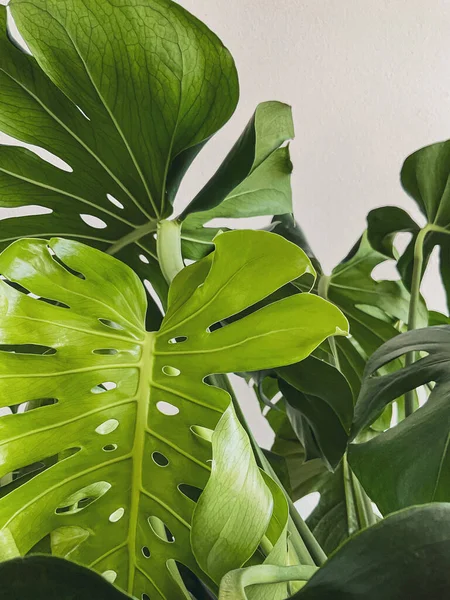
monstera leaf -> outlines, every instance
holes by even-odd
[[[448,267],[450,254],[450,200],[448,182],[450,171],[450,140],[427,146],[415,152],[405,160],[401,173],[401,181],[404,189],[415,202],[427,221],[424,227],[419,226],[405,211],[396,207],[382,207],[370,212],[368,218],[368,226],[370,239],[373,246],[398,260],[398,268],[407,287],[411,289],[415,250],[414,249],[420,234],[419,244],[423,253],[422,275],[425,270],[432,251],[438,245],[440,249],[440,272],[447,296],[447,302],[450,307],[450,272]],[[398,231],[412,233],[412,239],[402,256],[398,257],[393,242]]]
[[[414,508],[397,513],[353,537],[331,556],[325,565],[317,571],[303,589],[291,598],[297,600],[379,600],[427,600],[431,598],[444,599],[450,595],[450,573],[447,567],[450,556],[450,505],[442,503]]]
[[[330,276],[324,275],[319,264],[298,224],[288,215],[274,217],[274,231],[297,244],[307,253],[319,274],[313,291],[329,299],[340,308],[349,320],[351,333],[351,338],[336,339],[336,350],[339,367],[349,383],[356,399],[359,391],[367,357],[386,341],[398,334],[398,322],[407,322],[410,296],[400,281],[376,281],[372,276],[373,269],[387,260],[386,254],[373,249],[369,243],[367,233],[364,234],[344,260],[334,268]],[[427,324],[428,317],[425,305],[421,302],[419,306],[418,323],[423,326]],[[302,281],[295,283],[300,289],[307,290]]]
[[[240,312],[312,268],[307,257],[298,247],[269,232],[236,231],[217,236],[215,253],[178,273],[169,291],[169,309],[158,333],[144,331],[145,293],[137,276],[123,262],[77,242],[59,239],[18,241],[0,255],[1,320],[0,325],[0,407],[30,402],[30,410],[0,417],[1,477],[11,474],[12,482],[1,489],[0,518],[1,555],[7,558],[35,551],[49,544],[52,552],[105,573],[128,593],[172,600],[186,597],[179,584],[177,561],[213,586],[196,562],[190,548],[190,529],[195,500],[209,479],[211,453],[210,434],[229,405],[229,394],[204,382],[213,373],[267,369],[302,360],[329,335],[347,333],[347,321],[337,308],[315,295],[300,294],[269,305],[240,320],[217,329],[213,326]]]
[[[130,600],[129,596],[122,593],[116,589],[103,578],[89,570],[73,563],[58,558],[46,556],[29,556],[0,563],[0,574],[2,581],[2,586],[0,590],[0,600],[9,600],[19,597],[23,600],[84,600],[91,598],[97,600]]]
[[[416,504],[443,501],[450,501],[450,454],[449,450],[450,412],[449,394],[450,384],[450,327],[444,325],[408,332],[386,343],[369,360],[363,387],[355,409],[354,435],[376,419],[386,405],[406,392],[430,382],[436,383],[427,402],[409,417],[390,430],[363,444],[351,444],[349,451],[349,462],[369,494],[384,514]],[[376,375],[378,368],[411,351],[422,351],[429,354],[413,364],[398,371],[381,376]]]
[[[65,170],[55,167],[24,148],[1,146],[0,151],[0,173],[1,207],[40,205],[52,213],[3,220],[0,248],[20,237],[58,235],[79,240],[116,254],[145,278],[150,278],[161,297],[166,298],[167,287],[158,267],[155,242],[156,220],[170,214],[175,193],[185,171],[206,140],[226,122],[234,111],[238,97],[237,75],[232,57],[215,35],[202,23],[172,0],[146,0],[139,2],[100,0],[88,5],[82,0],[14,0],[10,5],[13,17],[33,56],[21,50],[8,38],[6,7],[0,6],[0,130],[23,142],[39,146],[65,162]]]
[[[213,177],[191,202],[180,217],[183,222],[182,230],[183,248],[184,254],[190,259],[198,259],[212,250],[211,241],[220,229],[202,226],[215,218],[262,216],[277,213],[290,213],[292,209],[290,178],[292,167],[287,146],[279,148],[281,144],[294,137],[294,131],[290,106],[277,102],[267,102],[259,105],[243,133]]]

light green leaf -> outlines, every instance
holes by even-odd
[[[416,504],[450,500],[449,453],[450,409],[448,398],[450,375],[449,347],[450,326],[436,326],[403,334],[385,344],[369,359],[365,380],[355,410],[354,435],[377,417],[386,405],[405,393],[429,382],[437,382],[427,403],[398,425],[366,443],[350,445],[349,462],[369,494],[384,514]],[[385,364],[402,355],[415,350],[427,352],[428,356],[396,372],[376,377],[377,370]],[[389,470],[383,467],[389,463]]]
[[[197,504],[192,521],[191,542],[194,555],[202,569],[217,583],[230,570],[241,567],[255,552],[268,527],[273,509],[273,500],[272,495],[263,478],[256,463],[248,436],[237,418],[231,404],[221,418],[212,437],[212,451],[213,459],[211,476]]]
[[[0,417],[1,476],[33,472],[3,488],[0,500],[0,531],[8,530],[20,554],[24,556],[56,529],[75,526],[90,532],[89,537],[76,547],[69,546],[71,559],[101,572],[117,571],[117,585],[132,594],[174,600],[187,597],[179,585],[174,560],[183,564],[212,585],[196,564],[190,548],[190,526],[195,503],[190,496],[202,490],[209,479],[211,450],[205,435],[217,425],[230,400],[227,393],[204,382],[206,377],[215,373],[273,368],[303,359],[328,336],[344,333],[348,322],[336,307],[313,295],[303,294],[273,303],[240,320],[211,332],[211,326],[239,313],[311,268],[308,258],[296,246],[269,232],[234,231],[217,237],[215,253],[180,272],[171,286],[168,311],[159,333],[144,331],[145,293],[137,276],[124,263],[78,242],[63,240],[21,240],[0,254],[0,315],[0,407],[32,401],[32,410]]]
[[[394,514],[376,525],[363,531],[345,543],[292,599],[299,600],[389,600],[427,600],[431,598],[442,599],[449,597],[450,591],[450,572],[448,568],[450,557],[450,504],[440,504],[417,507]]]
[[[216,218],[236,218],[289,213],[292,209],[292,196],[290,184],[290,176],[292,169],[288,146],[279,146],[294,136],[294,132],[290,107],[280,102],[266,102],[259,105],[243,133],[213,177],[187,207],[181,216],[183,223],[182,233],[184,254],[189,258],[197,259],[211,251],[211,241],[218,232],[217,228],[204,228],[203,225]]]
[[[233,60],[218,38],[203,24],[172,0],[98,0],[88,5],[82,0],[14,0],[9,4],[16,23],[33,54],[29,56],[11,42],[6,31],[6,7],[0,6],[0,130],[24,142],[41,147],[66,163],[66,170],[60,170],[24,148],[0,146],[0,206],[7,207],[38,205],[51,210],[51,214],[27,216],[2,220],[1,248],[16,238],[57,235],[75,239],[115,253],[145,278],[151,279],[156,290],[164,299],[167,287],[159,269],[154,238],[155,218],[172,213],[171,203],[184,173],[205,141],[229,119],[237,104],[238,82]],[[97,217],[96,227],[87,224],[80,215]]]

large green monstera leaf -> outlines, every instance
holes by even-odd
[[[9,558],[50,547],[51,552],[95,569],[134,596],[175,600],[187,597],[178,582],[177,561],[205,579],[190,549],[190,529],[195,500],[209,479],[211,453],[210,434],[229,405],[228,393],[208,384],[207,376],[215,373],[267,369],[300,361],[328,336],[347,332],[347,320],[337,308],[315,295],[301,294],[272,303],[233,323],[217,328],[217,324],[259,302],[282,286],[312,269],[309,259],[298,247],[269,232],[234,231],[217,236],[213,254],[181,271],[170,288],[168,312],[158,333],[145,331],[146,296],[142,284],[130,268],[114,258],[75,241],[29,239],[16,242],[0,254],[0,345],[0,407],[12,407],[13,413],[0,418],[0,475],[4,484],[0,489],[0,557]]]
[[[156,220],[171,213],[173,199],[183,175],[204,142],[228,120],[238,103],[238,81],[233,59],[217,37],[202,23],[171,0],[99,0],[87,3],[82,0],[15,0],[9,5],[17,26],[33,54],[29,56],[8,38],[6,7],[0,6],[0,130],[23,142],[42,148],[65,162],[65,170],[55,166],[22,147],[0,146],[0,207],[42,206],[51,214],[24,216],[3,221],[0,248],[20,237],[49,236],[56,235],[76,239],[116,254],[145,278],[150,276],[159,294],[164,297],[167,289],[157,263],[155,238]]]

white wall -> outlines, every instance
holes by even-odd
[[[327,270],[331,269],[346,253],[365,227],[365,216],[373,207],[394,204],[414,210],[413,202],[404,193],[399,184],[399,172],[405,156],[423,146],[450,137],[450,2],[445,0],[256,0],[180,0],[181,4],[207,23],[221,38],[235,57],[241,80],[241,101],[235,116],[198,159],[183,189],[187,197],[213,169],[244,126],[258,102],[277,98],[293,105],[297,140],[291,145],[295,170],[293,178],[295,212],[313,247]],[[429,277],[426,283],[428,303],[434,308],[443,310],[446,304],[435,277]]]

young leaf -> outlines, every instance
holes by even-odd
[[[450,505],[444,503],[413,508],[394,514],[376,525],[363,531],[344,544],[311,579],[302,590],[293,596],[291,600],[380,600],[415,600],[444,599],[450,596],[450,572],[448,568],[450,557]]]
[[[145,278],[150,278],[156,290],[165,298],[167,289],[156,259],[153,219],[171,214],[173,197],[184,173],[205,141],[229,119],[237,104],[238,84],[233,59],[217,37],[202,23],[172,0],[144,0],[138,3],[124,0],[97,0],[88,4],[81,0],[13,0],[10,4],[13,17],[33,56],[22,51],[8,38],[6,6],[0,6],[0,130],[26,143],[37,145],[65,162],[65,171],[46,162],[28,150],[11,146],[0,146],[0,175],[1,207],[38,205],[51,210],[51,214],[28,216],[3,220],[0,249],[21,236],[56,235],[76,239],[116,254]],[[84,221],[83,214],[96,218],[95,227]]]
[[[51,535],[59,550],[65,545],[71,559],[101,571],[116,570],[118,586],[132,594],[175,600],[187,597],[179,585],[174,561],[180,562],[205,580],[190,550],[190,524],[195,503],[187,489],[201,491],[209,478],[210,445],[203,437],[215,427],[229,404],[229,394],[204,382],[213,373],[267,369],[302,360],[329,335],[346,333],[347,321],[337,308],[317,296],[303,294],[275,302],[240,320],[213,331],[210,327],[258,302],[312,267],[302,250],[270,232],[235,231],[217,237],[215,253],[180,272],[170,288],[168,312],[158,333],[144,331],[145,293],[139,279],[124,263],[78,242],[63,240],[21,240],[0,254],[0,310],[3,316],[0,325],[0,407],[50,398],[52,403],[0,418],[2,458],[0,477],[33,465],[33,476],[4,487],[0,501],[0,533],[23,556]],[[77,535],[65,528],[77,526]],[[85,539],[79,529],[89,532]]]
[[[449,356],[450,326],[437,326],[405,333],[388,342],[377,351],[368,362],[365,380],[356,406],[353,432],[354,436],[376,418],[386,405],[407,392],[427,383],[436,382],[427,403],[398,425],[366,443],[351,445],[349,451],[350,464],[370,496],[384,514],[415,504],[450,500],[449,452],[450,408],[448,401],[448,392],[450,384],[450,361]],[[376,371],[387,363],[409,352],[418,350],[428,352],[427,356],[409,366],[383,376],[376,376]]]
[[[204,224],[216,218],[232,218],[268,215],[291,212],[292,208],[290,177],[292,169],[288,147],[279,147],[285,142],[294,137],[294,132],[290,107],[280,102],[266,102],[259,105],[243,133],[213,177],[191,202],[181,216],[183,223],[182,233],[184,254],[189,258],[199,259],[212,250],[211,241],[219,230],[215,228],[203,228]]]
[[[273,509],[273,500],[272,495],[263,478],[256,463],[248,436],[237,418],[231,404],[222,416],[212,437],[212,451],[213,459],[211,476],[196,506],[192,520],[191,543],[194,555],[201,568],[217,583],[230,570],[241,567],[255,552],[268,527]]]
[[[130,596],[123,594],[107,581],[113,581],[117,574],[113,571],[105,572],[104,578],[88,569],[65,560],[48,556],[35,555],[0,563],[0,576],[2,583],[0,590],[0,600],[11,600],[17,598],[21,600],[88,600],[131,600]]]

